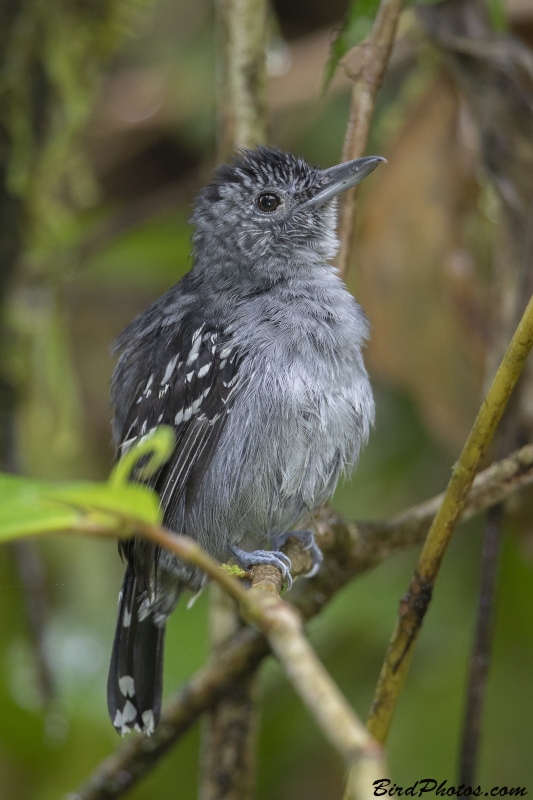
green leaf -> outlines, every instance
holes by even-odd
[[[47,484],[9,475],[0,474],[0,541],[5,541],[24,536],[55,531],[63,531],[72,528],[79,516],[79,512],[72,508],[45,499],[44,494]]]
[[[162,515],[159,505],[159,498],[154,491],[140,484],[114,485],[110,483],[77,483],[46,489],[43,493],[43,499],[66,505],[89,515],[94,511],[112,515],[125,520],[137,519],[143,522],[156,523],[161,521]]]
[[[362,42],[371,32],[380,4],[379,0],[353,0],[350,4],[342,27],[332,44],[328,61],[326,62],[324,80],[324,91],[326,90],[342,58],[354,47]],[[433,4],[441,0],[406,0],[406,7],[418,4]],[[496,4],[503,9],[502,0],[487,0],[489,5]]]
[[[141,459],[147,460],[139,471],[140,478],[147,478],[154,474],[169,457],[173,450],[175,439],[173,430],[166,426],[162,426],[140,443],[133,447],[116,465],[107,483],[85,482],[54,484],[0,473],[0,542],[31,535],[72,530],[84,531],[88,523],[94,523],[102,530],[114,535],[130,534],[135,532],[135,523],[159,523],[163,519],[157,492],[141,484],[128,482],[133,470]]]
[[[144,479],[151,477],[170,457],[175,445],[175,437],[174,430],[169,426],[162,425],[158,427],[152,432],[144,437],[123,455],[112,471],[109,480],[110,484],[114,486],[125,485],[130,479],[137,464],[145,455],[148,459],[139,472],[138,477]]]
[[[100,528],[108,529],[111,534],[120,535],[124,532],[134,533],[136,520],[145,523],[159,523],[162,517],[158,496],[154,491],[140,484],[113,485],[109,483],[90,483],[52,484],[0,473],[0,542],[22,537],[46,533],[82,530],[88,522],[97,523]]]
[[[348,51],[365,39],[371,31],[373,23],[379,7],[379,0],[352,0],[342,27],[332,44],[329,58],[326,63],[324,89],[328,86],[340,61]]]
[[[490,20],[494,29],[498,31],[509,31],[509,26],[505,4],[502,0],[487,0]]]

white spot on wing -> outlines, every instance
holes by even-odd
[[[223,381],[223,385],[227,388],[229,388],[235,384],[238,378],[238,375],[235,375],[231,380],[227,382]]]
[[[198,373],[198,378],[201,378],[205,376],[210,369],[211,365],[210,361],[202,367],[201,368]]]
[[[120,445],[121,455],[123,455],[128,452],[138,437],[134,436],[129,439],[126,440]]]
[[[164,375],[161,384],[163,385],[167,383],[171,376],[177,361],[179,355],[177,355],[172,358],[168,364]]]
[[[201,404],[203,399],[203,394],[202,396],[193,402],[191,406],[191,415],[192,415],[196,414]]]
[[[131,616],[132,616],[128,609],[124,609],[123,622],[123,627],[129,627],[131,623]]]
[[[193,363],[197,359],[201,345],[202,340],[199,336],[193,340],[192,346],[186,363],[189,365]]]
[[[181,424],[183,422],[184,414],[184,410],[182,409],[176,414],[174,422],[176,426]]]
[[[152,437],[155,431],[155,427],[153,428],[152,428],[143,435],[139,440],[139,444],[141,444],[146,441]],[[143,429],[147,428],[146,427],[146,420],[143,425]]]

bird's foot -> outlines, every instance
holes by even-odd
[[[290,573],[291,561],[283,552],[276,550],[267,551],[263,550],[256,550],[252,552],[248,552],[241,549],[234,545],[229,548],[240,566],[247,570],[254,566],[262,564],[267,564],[275,567],[281,571],[283,581],[287,583],[287,589],[290,590],[292,583],[292,578]]]
[[[306,550],[310,551],[312,562],[312,566],[310,571],[303,576],[309,578],[317,574],[323,559],[323,553],[315,542],[314,533],[310,530],[304,530],[300,531],[291,531],[275,534],[271,538],[271,546],[279,551],[287,542],[292,537],[298,539]]]

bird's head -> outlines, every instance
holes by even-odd
[[[324,170],[309,165],[302,159],[274,148],[259,147],[254,150],[244,150],[232,162],[216,169],[213,182],[199,193],[191,220],[195,226],[193,238],[196,259],[205,269],[210,264],[235,270],[235,265],[243,270],[274,280],[289,269],[296,269],[303,263],[324,263],[335,255],[338,245],[336,234],[337,214],[336,198],[341,193],[357,184],[373,171],[384,158],[373,156],[358,159]]]

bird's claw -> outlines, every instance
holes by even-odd
[[[280,550],[287,542],[292,537],[298,539],[301,543],[304,549],[310,551],[312,560],[312,566],[310,571],[303,576],[307,578],[310,578],[317,574],[323,559],[323,553],[315,542],[314,533],[310,530],[303,530],[301,531],[290,531],[276,534],[271,537],[271,543],[273,548]]]
[[[267,551],[263,550],[256,550],[252,552],[247,552],[233,545],[230,549],[240,566],[247,570],[254,566],[266,564],[276,567],[281,572],[283,581],[286,582],[288,591],[292,586],[292,577],[290,573],[291,565],[290,559],[283,552],[276,550]]]

